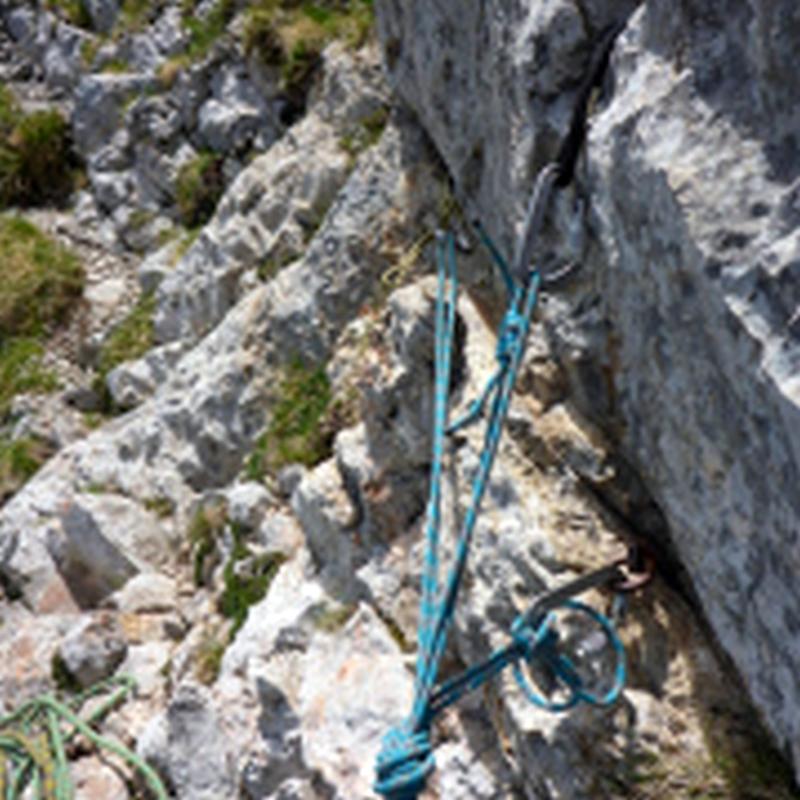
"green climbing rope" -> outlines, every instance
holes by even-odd
[[[0,719],[0,800],[19,800],[23,797],[39,800],[73,800],[74,791],[68,767],[67,746],[78,734],[99,750],[113,753],[136,770],[142,777],[156,800],[168,800],[168,795],[158,775],[146,762],[122,744],[98,733],[94,727],[113,709],[123,703],[136,687],[135,680],[129,676],[116,676],[96,684],[85,691],[67,699],[59,699],[47,693],[27,701],[14,711]],[[81,717],[81,712],[89,699],[102,698],[90,712]]]

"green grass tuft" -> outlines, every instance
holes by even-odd
[[[0,435],[0,504],[19,490],[29,478],[33,476],[51,455],[51,449],[42,441],[28,437],[10,441]]]
[[[74,302],[82,293],[85,279],[83,269],[78,259],[65,248],[52,240],[23,218],[13,217],[0,217],[0,252],[2,256],[3,285],[0,289],[0,344],[15,336],[39,336],[53,325],[63,321]]]
[[[353,616],[358,607],[354,604],[344,605],[330,606],[326,604],[322,604],[312,609],[311,622],[316,629],[326,633],[333,634],[339,632],[349,621]]]
[[[182,224],[188,228],[199,228],[209,220],[213,214],[225,188],[223,169],[223,158],[211,152],[203,152],[180,168],[176,183],[176,201]]]
[[[297,260],[298,256],[292,253],[284,253],[283,255],[271,258],[265,259],[257,269],[257,275],[260,281],[267,282],[273,278],[287,266]]]
[[[257,54],[265,65],[279,67],[284,88],[289,93],[303,90],[317,66],[323,49],[331,40],[340,39],[353,48],[361,46],[369,36],[374,24],[373,0],[319,0],[315,2],[303,2],[279,0],[257,0],[248,7],[244,30],[244,44],[246,52]]]
[[[153,0],[124,0],[120,9],[120,13],[115,31],[118,35],[122,33],[142,30],[151,20],[154,12],[159,4]]]
[[[191,61],[195,61],[205,56],[212,46],[224,33],[236,10],[235,0],[219,0],[206,16],[201,18],[194,16],[189,12],[184,17],[184,23],[190,34],[190,39],[185,55]]]
[[[263,599],[280,568],[286,560],[286,556],[279,552],[271,552],[251,558],[246,575],[236,569],[246,557],[246,548],[234,553],[225,565],[223,576],[225,588],[219,602],[220,613],[232,621],[231,640],[245,622],[250,607]],[[238,539],[237,546],[243,547]]]
[[[175,510],[173,501],[166,497],[160,496],[143,499],[143,504],[144,508],[154,514],[158,517],[163,519],[172,516]]]
[[[217,637],[213,631],[205,630],[199,643],[195,658],[194,673],[197,680],[202,684],[207,686],[213,684],[219,675],[226,646],[225,642]]]
[[[56,390],[59,384],[54,374],[43,366],[43,348],[36,340],[27,338],[16,338],[0,342],[0,422],[7,416],[13,399],[17,395],[23,393],[48,393]]]
[[[139,358],[149,351],[154,345],[153,317],[156,303],[154,294],[147,294],[142,297],[126,318],[114,327],[102,345],[98,359],[96,380],[96,389],[104,395],[105,381],[109,373],[121,363]]]
[[[295,360],[286,370],[268,429],[258,440],[246,467],[247,476],[258,481],[268,474],[274,475],[284,466],[295,463],[312,466],[330,456],[332,435],[323,421],[331,399],[330,385],[323,367],[310,368]]]

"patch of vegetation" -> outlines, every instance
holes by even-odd
[[[150,209],[138,208],[133,210],[128,220],[128,229],[134,231],[140,231],[147,227],[156,217],[156,213]]]
[[[214,683],[219,675],[226,646],[225,640],[220,639],[213,631],[205,630],[196,651],[194,669],[195,678],[203,685],[210,685]]]
[[[338,633],[349,621],[357,609],[357,605],[352,605],[330,606],[326,604],[321,604],[312,609],[311,614],[311,622],[316,629],[329,634]]]
[[[17,492],[26,481],[36,473],[52,453],[51,448],[39,439],[27,437],[11,441],[0,435],[0,504]]]
[[[15,126],[20,113],[18,105],[11,91],[4,85],[0,82],[0,139],[4,139],[8,136]]]
[[[149,351],[154,345],[153,317],[155,310],[155,294],[147,294],[142,296],[129,315],[114,327],[103,343],[98,358],[94,389],[104,397],[104,405],[109,412],[113,410],[104,384],[109,373],[121,363],[139,358]]]
[[[213,214],[225,187],[222,158],[211,152],[204,152],[182,166],[179,172],[176,183],[176,201],[181,221],[187,228],[198,228],[207,222]]]
[[[91,481],[80,489],[81,493],[96,495],[106,495],[110,494],[123,495],[118,485],[111,482],[103,482]]]
[[[223,590],[217,601],[219,612],[231,622],[229,641],[233,638],[246,619],[249,607],[263,599],[279,569],[286,559],[284,554],[278,551],[254,554],[246,542],[246,531],[228,520],[225,501],[218,501],[200,507],[189,524],[188,537],[192,550],[194,584],[199,587],[206,585],[209,557],[216,553],[224,536],[230,534],[232,538],[232,548],[223,569]]]
[[[163,519],[171,516],[174,512],[174,506],[171,500],[163,496],[157,497],[147,498],[142,502],[145,509],[153,513],[158,517]]]
[[[226,564],[223,575],[225,588],[219,602],[219,612],[232,621],[231,640],[244,623],[247,617],[249,607],[261,601],[265,596],[272,582],[287,557],[282,553],[275,551],[256,556],[249,556],[246,548],[241,541],[236,539],[234,552]]]
[[[737,800],[800,800],[800,791],[796,786],[791,768],[788,762],[773,745],[760,722],[753,716],[746,735],[724,739],[718,731],[706,730],[707,740],[711,746],[714,765]]]
[[[8,414],[13,398],[20,393],[48,393],[58,389],[58,382],[54,374],[43,366],[42,361],[44,352],[40,343],[34,339],[24,338],[13,338],[4,341],[0,339],[0,421]]]
[[[186,68],[188,60],[185,57],[178,55],[168,59],[158,66],[156,75],[162,90],[167,91],[171,89],[182,71]]]
[[[76,694],[82,691],[82,687],[75,676],[68,670],[65,663],[59,654],[55,653],[52,657],[51,662],[51,677],[57,689],[65,693]]]
[[[50,110],[24,114],[8,89],[0,86],[0,208],[15,206],[31,206],[49,203],[64,203],[73,189],[78,161],[71,147],[68,124],[58,111]]]
[[[101,47],[103,40],[99,38],[94,38],[92,39],[88,39],[81,44],[80,52],[83,63],[85,67],[90,68],[93,64]]]
[[[108,61],[102,65],[102,72],[110,74],[123,74],[130,71],[130,63],[124,59],[117,58]]]
[[[257,268],[257,277],[263,282],[267,282],[273,278],[285,267],[296,260],[297,256],[292,253],[286,253],[275,257],[268,258]]]
[[[332,197],[326,201],[313,207],[305,214],[298,217],[298,221],[303,230],[302,231],[303,241],[305,245],[309,244],[319,230],[323,223],[332,203]]]
[[[259,438],[246,466],[247,476],[254,480],[261,480],[266,474],[274,475],[284,466],[296,463],[311,467],[331,455],[332,432],[325,423],[325,415],[331,399],[330,385],[323,367],[307,367],[297,359],[287,368],[278,391],[278,398],[273,410],[271,422],[265,433]]]
[[[84,0],[47,0],[46,7],[51,10],[60,10],[67,22],[77,27],[79,27],[89,30],[92,26],[92,19],[87,6]]]
[[[152,16],[158,5],[154,0],[124,0],[121,7],[115,33],[118,34],[131,31],[138,31],[145,27],[151,20]]]
[[[190,39],[185,55],[191,62],[203,57],[211,47],[224,33],[229,23],[234,17],[236,10],[236,0],[217,0],[217,2],[205,17],[198,17],[193,14],[193,7],[184,17],[184,23],[190,34]]]
[[[43,365],[44,351],[42,340],[55,324],[62,322],[75,300],[82,292],[84,275],[80,264],[72,254],[39,231],[35,226],[18,217],[0,217],[0,252],[2,256],[3,285],[0,289],[0,423],[8,416],[14,396],[23,393],[46,393],[59,388],[56,376]],[[0,503],[12,495],[34,474],[50,455],[50,449],[39,440],[28,437],[13,441],[0,435]]]
[[[224,531],[227,520],[227,505],[223,502],[216,502],[199,508],[190,521],[188,531],[188,538],[192,549],[193,567],[193,579],[196,586],[200,587],[205,585],[206,562],[209,556],[213,554],[216,549],[218,540]]]
[[[340,140],[341,147],[353,159],[363,152],[376,144],[380,138],[385,128],[389,118],[389,109],[382,106],[360,120],[355,128],[344,135]]]
[[[0,289],[0,344],[13,337],[24,336],[36,337],[43,334],[52,326],[64,320],[75,301],[82,294],[84,283],[84,271],[78,259],[64,247],[53,241],[24,219],[17,217],[1,217],[0,222],[0,252],[2,256],[3,285]]]
[[[245,52],[257,54],[265,65],[279,67],[284,88],[288,92],[304,90],[317,66],[323,49],[332,40],[339,39],[354,48],[362,45],[368,37],[374,24],[373,0],[318,0],[314,2],[300,2],[293,0],[257,0],[248,9],[244,31]]]

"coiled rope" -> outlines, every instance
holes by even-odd
[[[146,762],[122,744],[98,733],[93,727],[132,693],[136,685],[134,679],[128,676],[117,676],[101,682],[82,693],[63,701],[46,694],[27,701],[11,714],[0,718],[0,800],[19,800],[31,798],[35,800],[72,800],[74,792],[67,759],[67,745],[79,735],[97,748],[115,754],[140,774],[156,800],[168,800],[168,795],[158,775]],[[91,700],[98,704],[82,718],[80,711]]]

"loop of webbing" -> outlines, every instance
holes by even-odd
[[[542,278],[536,270],[531,270],[524,290],[515,285],[498,334],[496,354],[497,367],[478,400],[472,403],[462,418],[448,428],[448,407],[457,293],[454,236],[438,235],[436,249],[438,272],[435,336],[435,391],[430,493],[427,508],[426,545],[423,569],[415,691],[412,713],[402,725],[386,734],[377,763],[376,791],[393,800],[414,800],[422,790],[435,764],[428,731],[435,715],[509,666],[526,696],[537,705],[554,711],[565,710],[582,701],[600,706],[614,701],[624,684],[624,652],[610,621],[585,605],[568,600],[560,605],[591,617],[600,626],[618,657],[614,686],[601,698],[586,690],[569,658],[561,653],[551,607],[545,615],[522,614],[511,632],[511,643],[437,688],[438,672],[481,503],[485,493],[523,355]],[[489,411],[478,468],[473,481],[471,497],[456,544],[453,561],[443,585],[439,580],[439,534],[441,522],[441,485],[446,436],[482,415],[487,406]],[[557,172],[551,165],[540,175],[526,224],[525,238],[516,267],[527,264]],[[538,693],[525,679],[520,665],[535,659],[547,668],[567,692],[567,700],[554,703]],[[620,577],[617,570],[602,571],[603,578]],[[497,264],[506,264],[492,245],[492,254]]]
[[[585,108],[576,110],[571,127],[569,146],[538,174],[511,269],[479,222],[474,226],[504,279],[510,301],[499,330],[496,353],[497,367],[478,399],[472,402],[464,416],[448,427],[448,406],[456,298],[455,247],[453,236],[438,236],[436,251],[439,277],[436,310],[434,428],[433,434],[430,489],[427,508],[426,545],[421,584],[421,599],[415,691],[412,713],[402,726],[387,733],[377,763],[376,791],[391,800],[416,800],[435,764],[430,739],[430,726],[436,714],[510,665],[517,683],[531,702],[553,711],[565,710],[580,702],[606,706],[617,699],[625,680],[624,649],[609,618],[569,597],[602,579],[619,578],[619,570],[613,565],[561,588],[558,595],[538,603],[514,622],[510,643],[437,688],[437,677],[473,533],[502,433],[542,281],[539,271],[530,267],[553,188],[569,182],[581,136],[573,135],[573,127],[580,133]],[[455,547],[453,562],[444,584],[440,586],[438,549],[441,518],[441,488],[445,437],[481,417],[488,406],[489,411],[479,463],[472,485],[472,494]],[[571,660],[561,652],[554,611],[558,606],[589,617],[602,631],[617,657],[612,688],[601,697],[587,690]],[[567,691],[567,700],[555,702],[536,691],[523,675],[521,662],[533,663],[541,662]],[[593,60],[589,82],[593,87],[601,78],[614,35],[604,42],[601,60]],[[582,89],[579,102],[585,105],[589,92]],[[449,300],[445,301],[446,284],[450,285]]]

